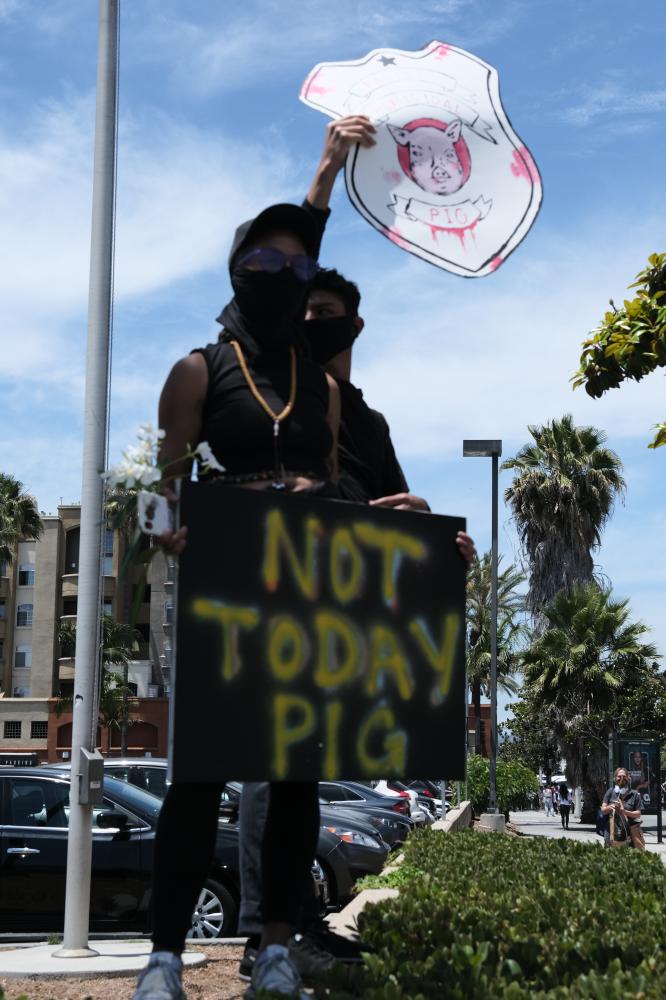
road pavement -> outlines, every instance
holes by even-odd
[[[603,838],[597,835],[594,826],[583,824],[575,817],[570,817],[569,830],[562,830],[560,816],[547,816],[543,810],[539,811],[528,811],[512,812],[510,816],[511,820],[519,829],[522,834],[529,836],[541,836],[549,838],[563,837],[567,839],[572,839],[582,842],[593,843],[603,847]],[[647,850],[660,855],[666,865],[666,842],[659,844],[657,840],[657,816],[645,816],[643,820],[643,830]],[[664,816],[664,833],[666,838],[666,816]]]

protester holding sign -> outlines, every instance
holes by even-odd
[[[391,440],[388,425],[382,414],[368,406],[361,391],[350,382],[353,344],[365,325],[359,311],[361,296],[357,286],[335,270],[320,268],[310,288],[304,331],[311,355],[337,383],[341,394],[341,420],[338,454],[340,492],[345,499],[398,509],[428,511],[429,507],[425,500],[410,493]],[[239,928],[248,938],[239,970],[242,979],[249,979],[256,959],[263,921],[261,904],[262,884],[260,847],[268,804],[268,783],[247,783],[243,790],[240,813],[240,858],[242,895]],[[328,124],[323,153],[304,206],[319,213],[322,228],[328,214],[328,206],[335,180],[352,145],[361,142],[369,148],[374,142],[374,128],[365,116],[355,116]],[[311,982],[330,969],[334,959],[351,960],[357,957],[358,949],[330,932],[326,924],[317,918],[310,899],[306,898],[301,926],[305,933],[291,940],[290,953],[305,981]],[[466,533],[460,532],[457,546],[468,563],[474,556],[474,543]]]
[[[339,392],[334,381],[298,351],[298,321],[305,304],[309,280],[314,276],[320,235],[310,213],[294,205],[274,205],[237,229],[230,257],[231,280],[235,295],[220,316],[225,328],[221,340],[189,355],[174,366],[161,393],[159,423],[165,433],[160,460],[172,462],[167,473],[188,475],[189,469],[177,460],[193,444],[206,440],[212,450],[209,466],[219,471],[220,489],[225,481],[251,488],[336,495]],[[153,903],[153,952],[149,965],[140,976],[134,1000],[181,1000],[181,957],[194,906],[212,861],[222,783],[195,784],[173,781],[162,806],[156,840]],[[263,908],[265,916],[261,956],[256,965],[251,990],[263,989],[292,996],[299,993],[299,976],[289,960],[286,945],[294,925],[315,850],[319,824],[317,788],[315,783],[282,782],[275,785],[267,815],[263,855]],[[182,552],[186,543],[187,526],[161,536],[162,543],[172,554]]]

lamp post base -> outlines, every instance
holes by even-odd
[[[503,833],[505,832],[505,816],[501,813],[485,813],[481,815],[479,827],[482,830],[490,832]]]

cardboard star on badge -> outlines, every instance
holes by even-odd
[[[356,146],[346,158],[345,177],[348,194],[354,206],[374,228],[405,250],[441,268],[466,277],[480,277],[495,271],[528,233],[538,213],[542,198],[541,176],[529,151],[514,131],[500,99],[497,71],[467,51],[435,41],[415,52],[392,49],[375,50],[359,60],[318,64],[307,77],[300,94],[301,101],[335,119],[361,113],[369,117],[377,129],[376,145],[368,149]]]

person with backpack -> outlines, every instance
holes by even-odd
[[[606,847],[623,844],[645,851],[645,843],[641,826],[641,814],[642,800],[639,792],[631,789],[628,772],[625,768],[619,767],[615,773],[615,784],[605,793],[600,810],[601,814],[608,817],[609,821],[604,831],[604,839]]]

